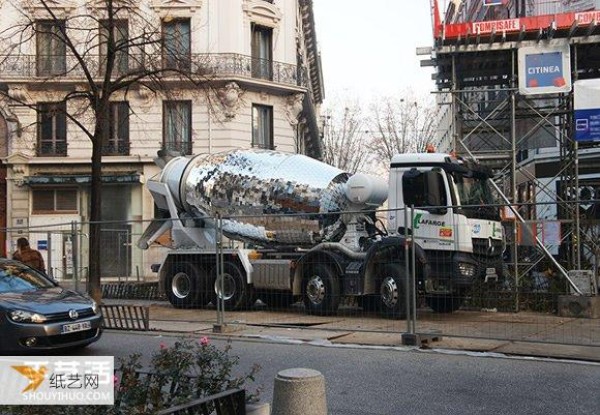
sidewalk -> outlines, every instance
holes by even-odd
[[[325,345],[342,346],[353,345],[395,347],[403,347],[401,335],[407,330],[406,321],[386,320],[374,315],[354,315],[348,310],[342,310],[334,317],[306,316],[301,308],[277,311],[269,311],[258,308],[251,311],[225,313],[225,324],[219,334],[213,332],[218,319],[215,308],[185,310],[173,308],[168,302],[136,300],[117,300],[105,299],[106,304],[144,305],[149,307],[150,329],[154,331],[216,336],[226,338],[248,338],[279,342],[302,342]],[[600,320],[568,319],[531,313],[493,313],[461,312],[442,316],[420,311],[417,332],[433,334],[433,338],[423,343],[422,348],[455,351],[478,352],[600,362]],[[566,331],[569,335],[568,340],[579,345],[563,344]]]

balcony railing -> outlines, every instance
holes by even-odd
[[[171,56],[166,60],[162,54],[148,55],[139,55],[129,54],[126,59],[121,59],[114,72],[116,77],[131,72],[138,72],[142,70],[155,71],[159,69],[164,69],[163,78],[178,77],[177,72],[195,78],[200,77],[211,78],[236,77],[266,80],[286,85],[301,86],[306,86],[306,77],[303,70],[295,65],[274,61],[267,61],[240,54],[230,53],[220,54],[193,54],[174,61]],[[70,80],[77,81],[85,78],[83,69],[74,56],[22,55],[0,55],[0,79],[7,80],[15,79],[34,80]],[[86,67],[97,80],[104,77],[102,60],[100,56],[89,55],[84,58]],[[179,64],[173,64],[173,68],[168,67],[174,62],[185,62],[185,65]],[[52,66],[42,64],[50,61],[54,62]]]
[[[65,139],[60,141],[42,141],[38,143],[37,156],[50,156],[54,157],[61,156],[67,156],[67,144]]]

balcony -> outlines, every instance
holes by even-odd
[[[126,59],[120,59],[115,69],[115,77],[129,73],[138,73],[145,70],[149,71],[164,70],[163,77],[167,79],[182,77],[179,72],[192,78],[203,78],[207,79],[232,77],[253,79],[272,82],[289,86],[306,87],[306,77],[303,69],[291,64],[274,61],[267,61],[240,54],[230,53],[218,54],[194,54],[180,58],[175,62],[171,56],[168,60],[162,54],[150,55],[126,55]],[[0,57],[0,79],[7,81],[66,81],[81,82],[84,78],[84,72],[75,57],[69,55],[52,57],[47,55],[36,57],[36,55],[6,55]],[[87,67],[96,79],[103,79],[103,68],[101,57],[89,55],[85,57]],[[50,67],[42,64],[50,61],[54,64]],[[185,65],[180,64],[185,61]]]

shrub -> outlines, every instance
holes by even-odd
[[[218,393],[228,389],[245,388],[249,381],[253,382],[260,367],[256,364],[248,372],[235,377],[233,371],[239,362],[239,357],[231,355],[231,343],[220,349],[209,342],[208,338],[203,337],[198,340],[187,338],[178,339],[173,346],[169,347],[164,344],[153,355],[148,369],[142,371],[141,354],[134,354],[118,360],[115,372],[115,403],[114,407],[98,406],[21,406],[5,407],[0,410],[0,414],[31,415],[122,415],[151,414],[163,409],[190,401],[194,399]],[[246,394],[248,401],[257,400],[261,388],[256,388],[254,392]]]

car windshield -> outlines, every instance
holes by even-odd
[[[32,269],[14,264],[0,264],[0,293],[18,292],[35,290],[43,288],[50,288],[54,286],[52,282]]]

